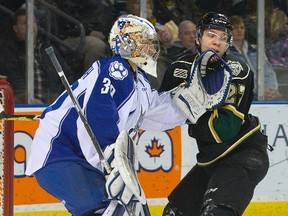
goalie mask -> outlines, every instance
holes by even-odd
[[[199,22],[196,27],[197,33],[197,38],[202,38],[202,37],[204,30],[211,29],[215,29],[223,31],[227,33],[227,48],[232,45],[233,39],[232,35],[233,27],[229,19],[224,15],[219,13],[213,12],[209,12],[204,15]],[[199,51],[201,51],[199,46],[197,43],[196,46],[197,47]]]
[[[109,44],[111,49],[114,54],[118,54],[123,58],[129,60],[134,63],[140,68],[152,76],[157,77],[156,70],[157,61],[159,54],[160,49],[156,31],[153,25],[148,20],[132,15],[123,15],[115,22],[111,30],[109,37]]]

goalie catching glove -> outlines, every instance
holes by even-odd
[[[134,165],[135,153],[133,140],[131,140],[126,131],[122,131],[119,135],[115,143],[109,146],[107,146],[104,152],[105,158],[108,159],[112,168],[112,172],[108,175],[106,183],[106,190],[110,199],[115,199],[120,201],[123,205],[127,205],[128,203],[136,198],[142,205],[146,204],[146,200],[145,195],[137,177],[136,170],[135,172]]]
[[[226,63],[217,53],[212,50],[207,50],[200,55],[193,64],[191,68],[191,72],[189,82],[186,87],[177,89],[173,98],[174,101],[185,116],[189,119],[192,124],[195,124],[200,117],[208,110],[212,110],[223,105],[226,99],[229,92],[232,76],[232,71]]]

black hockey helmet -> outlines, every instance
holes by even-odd
[[[214,29],[221,30],[227,33],[228,37],[228,39],[227,43],[230,47],[232,45],[233,37],[232,35],[233,27],[228,17],[222,14],[214,12],[209,12],[205,14],[198,23],[196,27],[197,33],[197,38],[201,38],[204,30],[210,29]],[[199,45],[195,44],[199,51],[200,48]]]
[[[198,30],[204,31],[204,30],[212,28],[213,29],[217,29],[230,33],[233,31],[233,27],[229,19],[224,15],[219,13],[213,12],[208,12],[210,13],[206,13],[201,19],[197,25],[196,29]]]

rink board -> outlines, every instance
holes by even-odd
[[[151,215],[156,216],[161,215],[164,206],[167,202],[166,198],[170,192],[195,163],[195,155],[197,152],[195,141],[188,136],[187,131],[187,126],[178,127],[168,132],[154,133],[142,131],[139,139],[138,148],[139,163],[137,169],[139,178],[147,197]],[[288,215],[288,111],[288,104],[252,104],[251,113],[259,116],[264,130],[269,137],[269,142],[274,148],[274,152],[269,152],[270,162],[270,168],[266,177],[258,186],[252,201],[243,216],[280,216]],[[14,125],[15,129],[14,134],[15,159],[14,164],[14,211],[16,216],[24,215],[39,216],[70,215],[59,201],[48,194],[40,188],[36,182],[34,177],[28,177],[24,175],[27,159],[29,156],[31,144],[36,129],[38,125],[38,121],[15,121]],[[43,107],[17,107],[15,109],[15,114],[41,114]]]

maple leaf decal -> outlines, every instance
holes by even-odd
[[[151,145],[146,146],[146,151],[150,156],[151,157],[160,157],[160,156],[164,151],[163,147],[165,146],[159,144],[157,138],[156,140],[155,136],[153,140],[151,140],[151,144],[153,145],[149,146]]]

